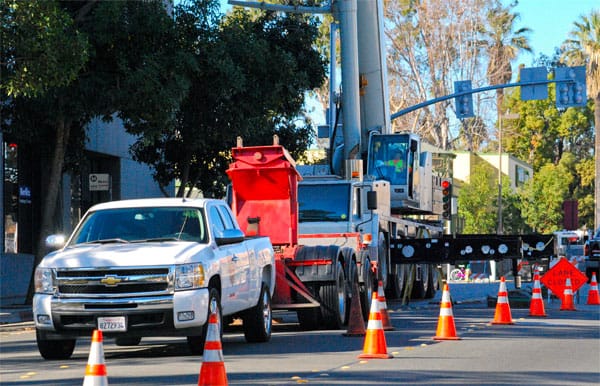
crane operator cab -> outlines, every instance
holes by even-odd
[[[396,212],[403,211],[408,211],[419,208],[419,192],[418,192],[420,159],[419,138],[416,134],[407,133],[395,134],[386,134],[372,133],[369,138],[369,147],[367,167],[367,174],[376,179],[389,181],[392,207],[392,211]]]

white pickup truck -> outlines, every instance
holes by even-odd
[[[273,247],[268,237],[245,238],[225,201],[214,199],[159,198],[110,202],[94,206],[87,212],[67,241],[59,235],[49,237],[46,244],[59,249],[47,255],[36,269],[33,309],[38,349],[44,359],[67,359],[72,355],[77,337],[90,337],[93,329],[101,329],[105,336],[116,338],[116,345],[137,345],[144,336],[186,336],[192,353],[203,353],[210,311],[217,310],[220,326],[236,317],[242,317],[246,341],[262,342],[270,340],[272,322],[271,301],[275,284],[275,267]]]

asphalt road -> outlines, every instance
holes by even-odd
[[[584,296],[576,304],[577,312],[559,311],[560,302],[555,299],[546,304],[547,318],[529,318],[528,309],[512,307],[513,325],[491,325],[495,308],[487,306],[487,296],[497,294],[498,284],[457,284],[449,285],[454,303],[452,308],[459,341],[432,341],[438,323],[440,294],[432,301],[413,302],[407,306],[388,301],[388,311],[394,330],[385,332],[386,349],[394,358],[365,360],[357,358],[363,351],[364,337],[344,337],[341,331],[300,331],[292,313],[278,313],[272,341],[264,344],[246,344],[240,330],[226,333],[223,339],[223,354],[229,385],[285,385],[302,384],[325,385],[461,385],[468,384],[491,385],[600,385],[600,306],[586,306]],[[117,347],[111,339],[103,342],[109,385],[196,385],[203,357],[189,354],[184,339],[159,339],[145,339],[137,347]],[[72,359],[65,361],[45,361],[39,356],[35,344],[35,334],[30,328],[0,332],[0,384],[8,385],[81,385],[90,349],[89,338],[79,341]],[[587,286],[580,291],[587,294]]]

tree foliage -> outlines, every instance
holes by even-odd
[[[565,41],[563,45],[563,57],[568,65],[586,65],[586,71],[587,95],[594,100],[594,125],[597,133],[600,126],[600,11],[596,10],[587,15],[583,15],[580,21],[575,22],[574,28],[570,34],[571,38]],[[595,203],[594,214],[594,224],[595,228],[600,227],[600,156],[600,136],[596,134],[594,147],[595,161],[595,178],[596,182],[594,190],[594,199]],[[588,198],[586,202],[591,201]]]
[[[512,76],[512,63],[520,51],[529,50],[527,35],[528,29],[516,27],[518,16],[513,10],[516,2],[505,6],[498,0],[471,0],[458,2],[450,0],[428,1],[387,1],[387,15],[386,32],[390,40],[389,66],[392,112],[421,102],[453,93],[455,80],[472,79],[473,88],[481,87],[490,82],[503,82]],[[417,132],[430,142],[443,149],[456,148],[457,143],[466,146],[467,150],[477,151],[489,141],[489,130],[484,120],[466,120],[459,130],[453,130],[448,112],[454,109],[453,101],[445,101],[410,113],[396,120],[395,128]],[[485,95],[474,95],[474,105],[478,116],[485,117],[498,106],[487,102]]]
[[[549,162],[543,166],[535,173],[533,178],[526,183],[525,188],[521,193],[522,207],[522,215],[525,220],[535,231],[543,233],[550,233],[562,228],[563,213],[562,208],[564,200],[569,197],[568,185],[573,182],[573,177],[566,165],[566,161],[556,165]]]
[[[549,98],[545,100],[525,101],[520,101],[520,92],[518,88],[508,96],[505,102],[505,108],[512,113],[518,114],[519,119],[504,119],[502,123],[503,127],[503,149],[514,156],[531,164],[537,170],[547,163],[558,163],[564,152],[569,151],[581,158],[590,157],[589,151],[593,146],[593,132],[591,128],[591,109],[570,108],[564,111],[559,111],[555,106],[555,88],[552,84],[549,88]]]
[[[316,20],[297,15],[283,15],[271,12],[251,13],[237,8],[219,23],[212,12],[202,12],[201,4],[191,3],[176,9],[178,29],[188,34],[180,39],[194,55],[197,68],[191,75],[191,88],[176,113],[172,130],[163,130],[154,137],[146,136],[133,146],[135,158],[150,165],[155,169],[155,178],[164,185],[175,178],[181,182],[178,197],[198,187],[206,196],[223,196],[227,182],[225,171],[230,161],[228,150],[235,145],[238,136],[243,138],[246,145],[267,145],[273,143],[272,134],[278,134],[281,142],[296,157],[306,150],[311,140],[312,128],[303,111],[304,93],[321,85],[325,74],[324,61],[312,45],[318,33]]]
[[[466,234],[477,234],[496,233],[497,227],[497,209],[497,195],[498,191],[493,182],[495,177],[493,169],[488,165],[484,163],[479,163],[473,167],[468,181],[461,186],[460,193],[458,197],[458,216],[464,220],[462,232]]]
[[[548,100],[528,101],[520,101],[519,88],[507,95],[504,107],[511,112],[516,112],[520,118],[503,120],[503,150],[531,164],[534,169],[534,178],[541,178],[537,175],[549,165],[562,165],[561,170],[569,174],[569,178],[556,179],[557,184],[562,183],[560,190],[565,192],[561,199],[576,199],[579,203],[579,224],[593,229],[593,188],[594,174],[592,149],[594,145],[593,115],[591,102],[584,108],[570,108],[559,111],[555,106],[555,85],[550,85]],[[535,196],[536,192],[528,190],[537,188],[535,184],[528,184],[521,191],[522,201],[520,205],[528,225],[535,229],[548,229],[553,228],[549,225],[553,220],[555,229],[562,228],[563,219],[562,206],[555,207],[555,195],[543,195]],[[543,225],[532,213],[543,208],[558,208],[554,216],[545,217]],[[532,195],[539,201],[531,200]]]
[[[86,1],[48,2],[44,5],[51,9],[50,2],[63,15],[64,29],[74,28],[74,36],[85,38],[86,54],[83,67],[73,71],[77,75],[69,82],[44,81],[44,76],[37,76],[41,83],[32,90],[45,90],[44,94],[29,92],[29,84],[22,84],[23,89],[14,90],[15,98],[10,99],[7,110],[9,118],[4,121],[3,129],[8,137],[15,138],[39,151],[40,161],[49,165],[42,189],[43,194],[40,235],[37,250],[39,259],[43,250],[43,238],[61,225],[57,223],[55,214],[61,177],[68,154],[68,144],[78,143],[73,150],[82,151],[86,125],[96,116],[106,119],[121,118],[133,133],[151,127],[161,127],[169,122],[173,111],[186,90],[185,78],[181,76],[188,62],[184,53],[177,51],[174,26],[161,1],[133,2],[106,2]],[[64,50],[61,39],[56,40],[49,36],[41,36],[39,44],[48,52]],[[21,27],[27,36],[27,29],[48,23],[48,15],[41,12],[31,14],[35,20]],[[31,58],[38,61],[32,68],[44,67],[45,57]]]
[[[73,19],[56,1],[25,1],[7,0],[0,3],[0,72],[2,80],[0,84],[0,94],[3,100],[8,97],[33,96],[42,94],[50,88],[66,86],[75,79],[88,58],[88,43],[85,35],[77,30]]]
[[[515,1],[505,6],[500,2],[496,1],[487,13],[486,18],[488,28],[484,31],[486,52],[489,58],[486,73],[490,85],[504,84],[509,83],[513,75],[513,68],[511,62],[515,60],[520,52],[524,51],[528,52],[532,52],[527,35],[532,31],[526,27],[517,28],[516,23],[520,15],[512,10],[518,3]],[[497,116],[502,115],[502,109],[501,109],[504,92],[503,88],[496,90],[497,99],[496,106]]]

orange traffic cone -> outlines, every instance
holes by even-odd
[[[596,277],[596,272],[592,273],[592,277],[589,290],[588,293],[587,305],[600,305],[600,299],[598,285]]]
[[[348,325],[347,332],[342,335],[346,336],[364,336],[366,332],[365,328],[365,324],[363,319],[362,308],[359,294],[358,283],[354,281],[352,292],[352,299],[351,303],[349,320]]]
[[[382,319],[382,327],[384,331],[390,330],[394,330],[394,328],[391,324],[388,313],[387,308],[387,304],[383,287],[383,282],[380,280],[378,284],[377,299],[379,303],[379,311],[381,315]]]
[[[501,279],[496,307],[494,319],[491,324],[514,324],[511,314],[510,306],[508,300],[508,294],[504,277],[502,275]]]
[[[574,305],[573,296],[572,286],[570,277],[567,277],[561,303],[560,311],[574,311],[576,310]]]
[[[220,339],[219,322],[216,312],[212,312],[209,317],[209,322],[205,344],[204,348],[203,359],[198,381],[198,386],[224,386],[228,385],[227,377],[224,364],[222,352],[222,347]]]
[[[440,308],[440,312],[439,316],[437,329],[436,334],[433,338],[435,340],[457,340],[461,339],[457,336],[455,326],[453,315],[451,302],[448,284],[444,284]]]
[[[94,330],[92,336],[91,346],[87,365],[85,371],[85,378],[84,376],[83,386],[107,386],[108,384],[107,373],[104,358],[102,330]]]
[[[545,309],[542,295],[541,290],[539,274],[536,272],[534,275],[534,286],[532,292],[532,296],[530,304],[530,312],[529,316],[542,317],[546,317]]]
[[[375,359],[386,359],[394,357],[387,353],[387,347],[382,324],[382,318],[379,309],[379,303],[377,294],[373,292],[369,317],[363,350],[363,354],[359,354],[358,358]]]

